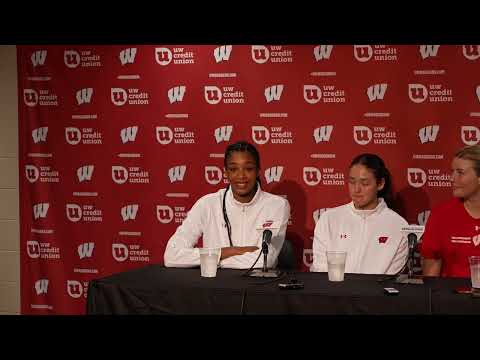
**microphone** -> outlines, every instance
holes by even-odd
[[[268,248],[268,244],[270,244],[271,240],[272,234],[271,230],[267,229],[263,231],[262,240],[262,244],[263,260],[263,272],[268,272],[267,263]]]
[[[417,242],[417,234],[412,232],[407,235],[408,243],[409,250],[413,250]]]
[[[414,255],[418,237],[417,233],[413,232],[409,232],[407,236],[408,246],[408,256],[406,264],[405,264],[408,269],[408,276],[403,275],[399,275],[396,280],[397,283],[410,284],[423,284],[423,280],[420,278],[416,278],[413,273],[414,265]]]
[[[278,271],[274,270],[268,270],[267,264],[268,246],[271,242],[272,236],[272,231],[268,229],[264,229],[262,236],[262,246],[261,253],[263,253],[263,266],[262,270],[254,270],[247,275],[249,276],[254,277],[258,277],[277,278],[282,274]]]
[[[408,276],[411,280],[413,277],[414,257],[414,253],[417,242],[417,235],[414,233],[410,233],[407,235],[408,243],[408,250],[409,248],[408,257]]]
[[[268,244],[270,244],[272,236],[272,234],[271,230],[267,229],[263,231],[262,239],[262,243],[265,242]]]

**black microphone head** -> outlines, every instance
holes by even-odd
[[[408,243],[408,247],[410,248],[414,248],[417,242],[417,234],[415,233],[410,233],[407,235]]]
[[[269,243],[270,243],[272,235],[272,234],[271,230],[267,229],[263,231],[262,241]]]

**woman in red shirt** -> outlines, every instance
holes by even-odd
[[[452,162],[452,178],[453,198],[433,208],[427,222],[421,246],[422,263],[423,275],[428,276],[460,277],[470,277],[470,272],[468,256],[480,255],[480,145],[465,147],[457,152]]]

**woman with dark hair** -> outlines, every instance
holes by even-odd
[[[199,199],[190,210],[186,218],[169,240],[164,255],[164,262],[166,267],[191,267],[200,265],[199,249],[195,247],[200,237],[203,237],[203,246],[209,248],[221,248],[219,259],[221,267],[242,269],[251,267],[260,253],[263,231],[269,229],[273,233],[269,248],[267,262],[267,268],[276,267],[278,255],[283,245],[287,226],[290,215],[290,207],[288,201],[280,196],[268,193],[262,190],[260,186],[260,157],[258,151],[252,144],[241,141],[227,146],[224,159],[225,172],[229,182],[229,186],[214,193],[208,194]],[[254,267],[263,267],[263,257],[260,258]]]
[[[353,159],[349,167],[348,188],[352,201],[347,204],[330,209],[323,213],[316,225],[314,233],[313,250],[314,259],[309,271],[322,272],[327,272],[326,251],[347,251],[345,273],[384,274],[395,274],[403,268],[408,256],[408,243],[400,229],[409,223],[390,208],[392,201],[391,179],[390,174],[383,161],[380,157],[374,154],[361,154]]]

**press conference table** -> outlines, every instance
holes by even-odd
[[[329,282],[326,273],[295,272],[296,279],[304,283],[304,289],[284,290],[279,288],[277,283],[286,281],[290,276],[278,281],[264,284],[268,279],[241,277],[243,270],[219,269],[215,278],[201,278],[199,268],[187,269],[166,268],[159,265],[150,265],[145,267],[116,274],[90,282],[87,300],[87,314],[198,314],[233,315],[237,314],[270,315],[296,314],[300,315],[361,314],[389,315],[398,314],[412,315],[423,314],[480,314],[480,298],[473,298],[467,294],[456,294],[453,290],[459,286],[470,286],[470,280],[463,278],[427,278],[424,285],[396,284],[391,280],[379,282],[385,276],[373,275],[345,274],[345,282]],[[401,291],[398,295],[385,295],[383,288],[392,286]]]

